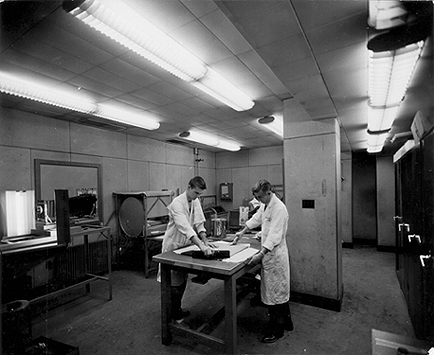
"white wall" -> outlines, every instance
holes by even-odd
[[[251,187],[260,179],[267,179],[272,185],[283,185],[283,167],[282,163],[283,155],[283,145],[273,147],[244,150],[237,152],[222,152],[216,153],[216,185],[226,182],[233,183],[233,201],[217,201],[226,210],[236,209],[244,204],[246,200],[252,199]]]
[[[194,176],[194,153],[192,148],[170,144],[147,138],[130,135],[120,132],[109,131],[74,123],[8,109],[0,109],[0,192],[8,190],[34,190],[34,159],[42,159],[94,163],[101,164],[102,170],[103,223],[107,223],[114,210],[113,191],[142,191],[168,189],[183,192],[187,187],[189,179]],[[208,184],[207,194],[215,194],[215,154],[201,149],[201,157],[205,159],[200,166],[199,172]],[[115,230],[114,218],[112,218],[109,225]]]

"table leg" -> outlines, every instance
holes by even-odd
[[[111,234],[109,230],[108,233],[107,239],[108,245],[108,273],[109,293],[109,300],[112,300],[112,280],[111,276],[112,272],[112,243]]]
[[[236,292],[236,282],[235,278],[231,277],[225,280],[224,285],[225,312],[225,338],[226,354],[237,354],[237,315]]]
[[[90,267],[89,252],[89,239],[87,234],[86,234],[83,236],[84,240],[84,248],[85,270],[86,277],[89,272]],[[87,283],[85,287],[86,291],[86,293],[89,293],[90,291],[90,283]]]
[[[171,270],[169,266],[160,263],[161,271],[161,315],[162,337],[162,344],[169,345],[172,341],[172,336],[169,327],[171,320]]]

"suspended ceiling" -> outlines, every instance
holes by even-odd
[[[269,115],[282,115],[283,101],[287,99],[297,100],[312,121],[336,117],[341,128],[341,151],[365,151],[367,147],[368,58],[367,41],[379,33],[367,27],[368,2],[352,0],[249,0],[243,1],[177,0],[123,0],[129,5],[166,32],[204,62],[234,84],[254,100],[255,106],[247,111],[237,112],[102,35],[65,12],[62,8],[62,1],[7,1],[0,4],[2,27],[0,47],[0,70],[18,75],[42,79],[52,87],[73,87],[100,103],[114,102],[150,112],[158,118],[161,127],[156,131],[149,131],[104,120],[4,94],[0,95],[0,103],[4,107],[170,142],[183,142],[178,136],[180,132],[197,129],[240,144],[243,150],[282,144],[282,139],[259,124],[257,119]],[[433,112],[433,83],[432,44],[428,41],[382,154],[393,154],[406,140],[398,139],[392,144],[389,140],[397,133],[409,132],[413,118],[418,110]]]

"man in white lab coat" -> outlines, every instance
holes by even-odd
[[[252,189],[253,194],[261,204],[258,210],[246,223],[246,225],[241,231],[237,232],[233,243],[236,244],[243,234],[261,225],[262,236],[261,237],[261,250],[250,259],[249,264],[255,264],[262,263],[261,274],[261,301],[267,306],[270,317],[270,322],[265,335],[261,341],[265,343],[274,343],[284,335],[284,330],[293,331],[293,325],[289,308],[290,286],[290,269],[288,251],[286,241],[286,235],[289,217],[286,207],[283,203],[272,191],[271,184],[266,180],[260,180]]]
[[[169,222],[164,237],[162,247],[162,253],[183,247],[192,243],[196,245],[207,255],[213,254],[206,236],[207,234],[204,225],[205,219],[199,198],[206,188],[206,184],[202,177],[196,176],[190,180],[186,191],[175,198],[168,207]],[[172,271],[171,277],[172,301],[172,319],[179,323],[190,314],[189,311],[181,309],[181,301],[186,288],[188,274],[181,271]],[[160,281],[160,275],[158,275],[158,281]]]

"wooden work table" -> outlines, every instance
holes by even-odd
[[[195,259],[189,256],[182,255],[170,251],[154,256],[153,259],[161,264],[161,302],[162,344],[167,345],[171,344],[173,334],[193,339],[206,345],[213,346],[224,347],[226,354],[236,354],[238,345],[237,338],[237,314],[236,309],[237,303],[236,296],[236,280],[256,266],[247,265],[247,262],[229,262],[214,260]],[[196,274],[200,273],[205,275],[210,278],[220,279],[224,281],[224,306],[225,334],[224,339],[220,339],[196,330],[190,329],[171,322],[171,270],[181,270],[190,273]],[[238,243],[248,243],[254,248],[259,249],[260,243],[250,235],[241,239]],[[227,240],[232,240],[234,236],[228,235]]]

